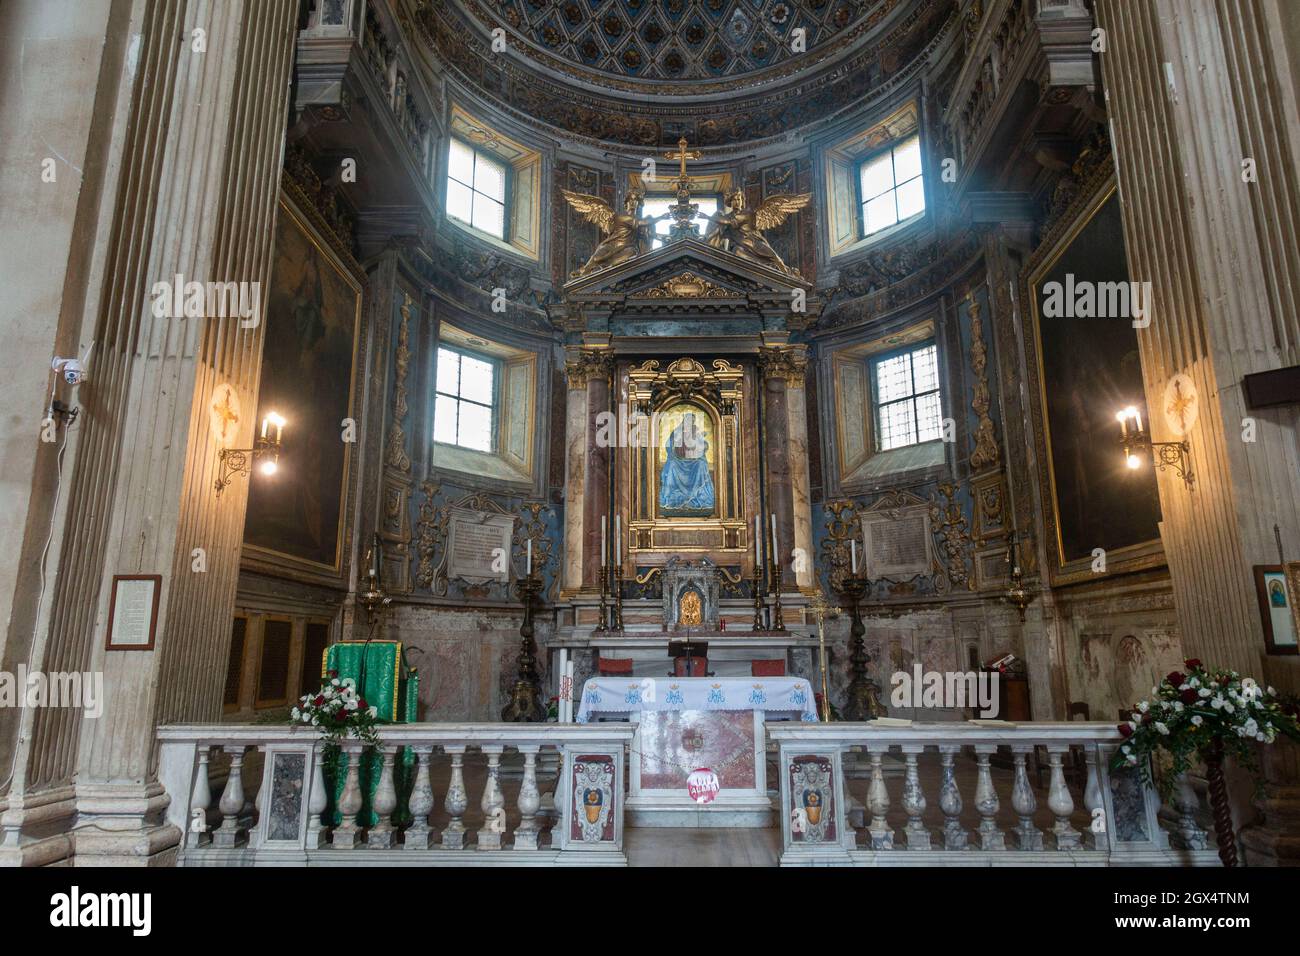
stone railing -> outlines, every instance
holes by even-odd
[[[411,724],[382,727],[380,745],[372,748],[357,741],[344,742],[336,771],[327,781],[322,740],[312,730],[224,724],[161,727],[159,777],[169,796],[168,821],[186,834],[179,856],[180,865],[344,864],[383,859],[384,865],[547,865],[559,863],[623,865],[624,755],[635,729],[626,724]],[[511,773],[520,773],[517,804],[520,821],[510,832],[502,787],[503,757],[511,758]],[[465,755],[476,752],[487,764],[480,800],[474,801],[465,781]],[[435,794],[431,778],[445,770],[449,781],[443,794]],[[213,786],[214,753],[221,755],[225,778]],[[430,822],[438,806],[448,818],[440,830]],[[467,811],[475,805],[478,830],[467,830]],[[538,781],[544,776],[555,780],[553,793],[544,794]],[[245,778],[248,765],[261,764],[254,779]],[[549,846],[541,840],[550,822]]]
[[[1173,849],[1159,822],[1160,800],[1135,770],[1112,772],[1108,764],[1121,739],[1113,724],[1085,722],[982,724],[972,722],[881,726],[870,723],[768,724],[768,736],[777,744],[782,826],[782,864],[897,865],[1092,865],[1171,864],[1218,865],[1190,814],[1183,813]],[[1040,810],[1029,772],[1045,761],[1049,776],[1046,806],[1054,822],[1044,831],[1035,819]],[[1081,757],[1085,780],[1080,809],[1066,781],[1066,771],[1078,768],[1076,757]],[[976,763],[974,791],[963,794],[957,779],[958,760]],[[998,793],[992,770],[994,762],[1012,767],[1010,793]],[[925,793],[920,768],[928,760],[937,764],[938,793]],[[943,825],[932,833],[922,815],[935,800],[943,816]],[[849,774],[868,780],[861,805],[849,792]],[[897,833],[885,818],[895,800],[907,819]],[[902,761],[901,792],[891,793],[887,778]],[[1016,820],[1008,831],[998,821],[1006,799]],[[973,815],[962,816],[969,799],[980,820],[972,831],[965,827]]]

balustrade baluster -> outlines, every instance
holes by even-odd
[[[451,760],[451,775],[445,803],[447,811],[451,819],[441,836],[441,844],[444,849],[462,849],[464,845],[465,829],[462,817],[468,807],[468,799],[463,776],[463,761],[466,750],[466,745],[448,745],[443,748]]]
[[[1006,849],[1005,838],[1003,833],[996,824],[996,817],[1000,807],[999,798],[993,785],[990,762],[991,756],[997,749],[997,744],[976,744],[974,748],[976,755],[978,770],[977,786],[975,794],[975,808],[980,813],[981,821],[975,835],[976,842],[980,850],[997,851]]]
[[[352,849],[359,844],[359,834],[357,818],[362,806],[362,793],[360,783],[360,763],[364,747],[360,742],[346,741],[341,747],[343,757],[347,763],[344,787],[338,799],[338,809],[341,816],[341,824],[334,828],[331,837],[331,847],[338,849]]]
[[[223,747],[223,751],[231,757],[231,763],[225,787],[219,802],[219,807],[223,816],[220,827],[213,833],[213,846],[227,848],[234,847],[244,831],[240,823],[240,815],[243,810],[245,799],[242,777],[245,745]]]
[[[1029,782],[1026,766],[1027,754],[1033,750],[1033,745],[1013,745],[1012,750],[1015,771],[1012,798],[1012,806],[1018,817],[1018,824],[1012,832],[1018,849],[1026,851],[1039,850],[1043,849],[1042,834],[1034,825],[1033,817],[1037,807],[1036,798]]]
[[[383,849],[391,848],[395,841],[395,832],[392,825],[392,816],[397,806],[397,797],[394,779],[394,764],[397,748],[390,745],[380,745],[378,749],[382,762],[380,776],[372,801],[372,808],[377,818],[375,825],[368,830],[366,843],[368,847]]]
[[[1069,822],[1074,809],[1074,803],[1065,780],[1063,765],[1063,757],[1069,754],[1069,745],[1047,745],[1050,773],[1048,806],[1057,819],[1052,829],[1057,850],[1073,850],[1081,847],[1081,834]]]
[[[922,817],[927,805],[919,780],[917,757],[924,749],[924,745],[914,744],[905,744],[900,747],[905,757],[905,775],[902,805],[909,818],[904,829],[907,850],[927,850],[931,848],[931,835],[922,822]]]
[[[518,803],[521,814],[521,823],[515,831],[513,847],[517,850],[537,850],[540,830],[536,819],[536,815],[541,803],[536,774],[536,760],[541,745],[520,745],[518,749],[523,755],[525,763]]]
[[[942,769],[942,783],[939,803],[945,818],[943,833],[944,848],[948,850],[966,850],[969,845],[969,833],[961,826],[960,817],[963,807],[963,802],[956,782],[954,761],[961,748],[959,745],[941,745],[939,749]]]
[[[322,824],[322,815],[328,805],[328,796],[324,770],[324,762],[323,745],[317,744],[312,754],[313,770],[308,806],[309,815],[307,824],[306,843],[307,849],[320,849],[324,842],[324,836]]]
[[[890,804],[890,799],[884,779],[882,763],[883,757],[889,750],[889,745],[867,745],[871,769],[871,780],[868,792],[868,807],[871,813],[871,818],[868,829],[873,850],[894,850],[894,834],[887,821],[886,817]]]
[[[1095,744],[1089,743],[1084,746],[1084,754],[1087,770],[1087,778],[1084,793],[1084,803],[1089,812],[1092,823],[1084,837],[1085,845],[1094,850],[1109,850],[1109,830],[1110,822],[1105,815],[1103,794],[1100,781],[1099,754]]]
[[[481,749],[488,759],[487,779],[484,788],[481,806],[484,816],[484,822],[477,835],[477,848],[481,850],[496,850],[501,848],[505,825],[504,797],[500,789],[499,780],[500,760],[504,749],[504,745],[483,745]]]
[[[187,837],[187,846],[191,848],[197,847],[211,839],[208,829],[208,812],[212,799],[209,775],[210,747],[201,744],[198,748],[198,763],[190,803],[190,810]],[[202,824],[201,828],[196,828],[196,824]]]
[[[429,816],[435,805],[430,776],[430,763],[433,746],[429,745],[416,745],[412,747],[417,759],[416,777],[409,800],[409,809],[414,820],[404,833],[404,848],[410,850],[425,850],[431,847],[434,835],[429,826]]]

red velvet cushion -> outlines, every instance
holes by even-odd
[[[765,659],[763,660],[752,660],[751,665],[751,676],[756,677],[783,677],[786,673],[786,663],[784,659]]]
[[[633,663],[632,659],[609,659],[601,657],[598,662],[598,671],[600,675],[611,676],[626,676],[632,674],[632,667]]]

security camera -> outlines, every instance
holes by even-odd
[[[52,368],[57,372],[61,372],[65,381],[69,385],[76,386],[84,383],[88,377],[85,368],[77,358],[71,358],[55,357],[52,362]]]

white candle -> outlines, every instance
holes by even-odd
[[[621,515],[615,515],[615,565],[621,565],[621,558],[622,554],[621,547]]]
[[[601,520],[601,566],[604,567],[608,565],[607,552],[607,539],[606,535],[607,527],[607,521],[606,517],[602,515]]]
[[[856,541],[855,539],[851,541],[851,573],[856,576],[857,573],[857,560]]]
[[[779,560],[780,550],[778,545],[776,516],[772,513],[771,518],[771,539],[772,543],[771,560],[776,564]]]
[[[754,539],[755,561],[756,566],[761,566],[762,560],[762,546],[761,519],[759,515],[755,515],[754,520]]]
[[[527,540],[527,553],[526,574],[531,576],[532,568],[532,544],[531,538]]]
[[[574,684],[575,662],[570,659],[567,664],[566,678],[567,678],[569,690],[569,698],[566,704],[566,722],[573,723],[574,705]]]
[[[563,723],[566,719],[565,701],[566,697],[565,679],[568,668],[568,648],[560,648],[558,663],[557,695],[558,699],[557,706],[557,721]]]

